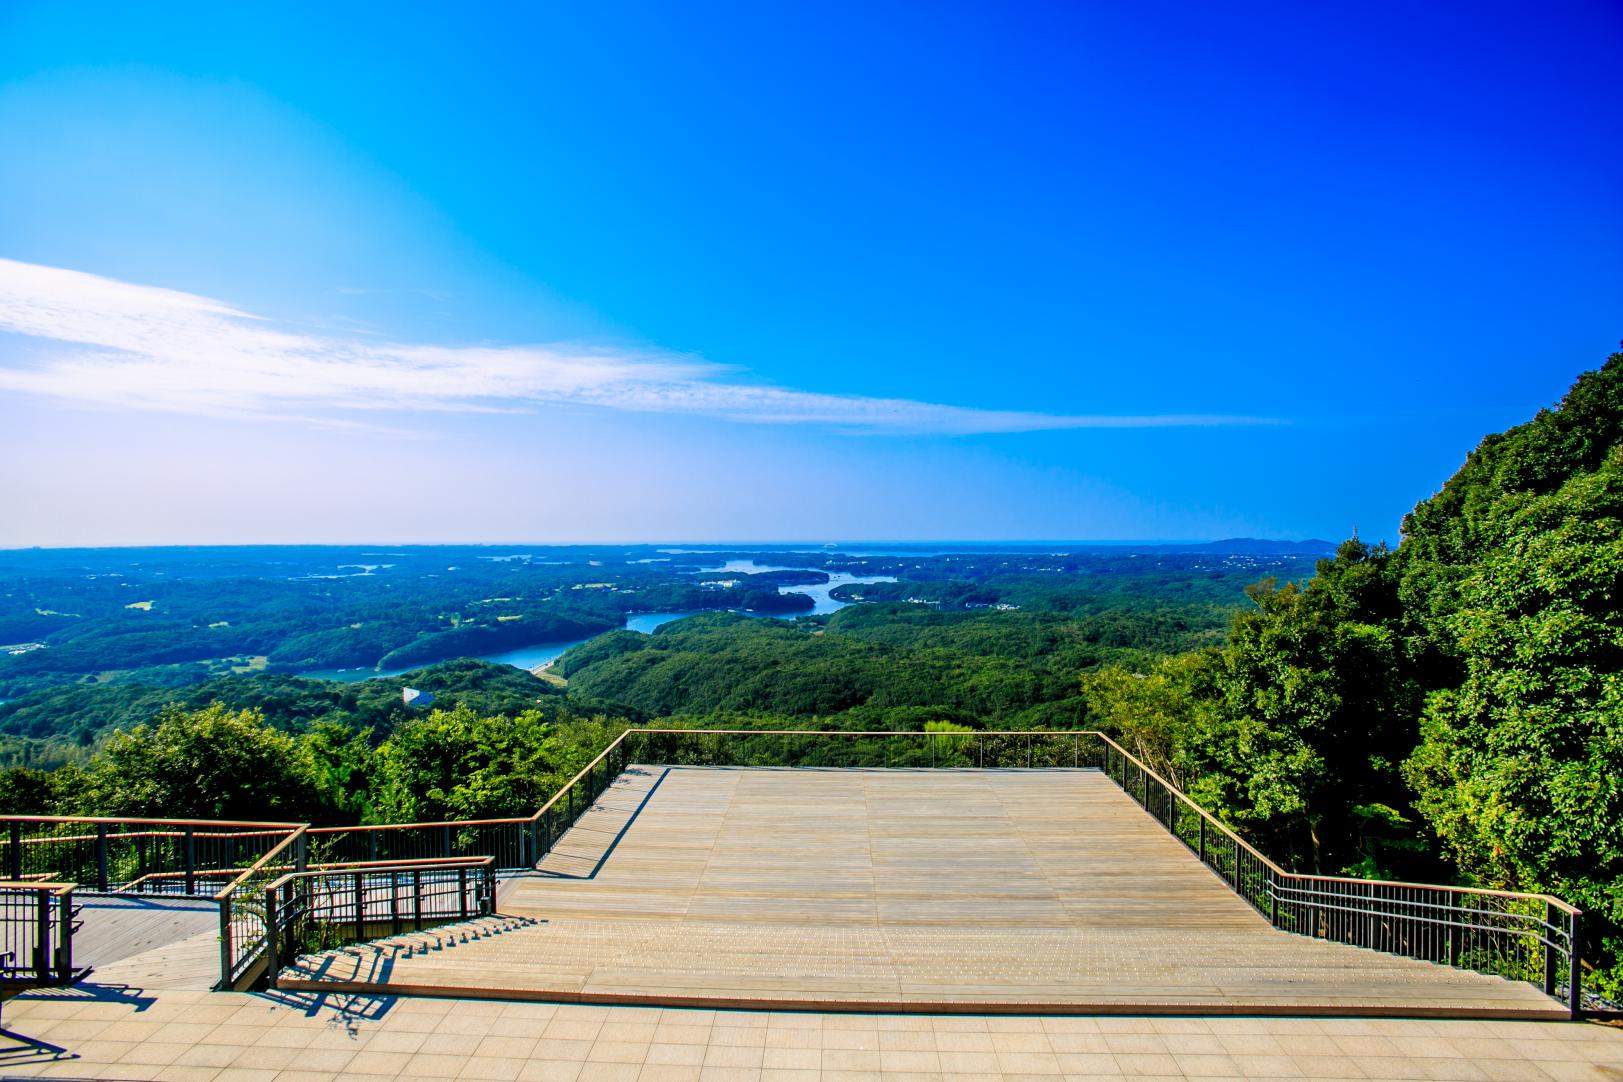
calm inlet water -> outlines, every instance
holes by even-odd
[[[568,641],[538,644],[494,654],[481,656],[481,660],[511,665],[532,671],[549,665],[569,649],[590,640],[577,639]],[[896,581],[890,576],[856,576],[841,572],[829,572],[830,580],[827,584],[786,586],[779,589],[780,593],[803,593],[813,598],[815,604],[810,614],[817,615],[836,612],[848,604],[830,597],[832,589],[845,584]],[[308,670],[296,674],[308,678],[344,682],[396,676],[431,663],[426,662],[403,668],[379,670],[361,668]],[[627,617],[625,623],[626,629],[647,634],[666,623],[696,614],[692,612],[657,612],[633,614]],[[760,565],[747,560],[730,560],[706,571],[731,572],[756,572],[790,569],[774,565]]]

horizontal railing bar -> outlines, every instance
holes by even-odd
[[[325,834],[409,829],[413,828],[452,827],[463,827],[487,825],[503,825],[533,822],[534,816],[494,819],[450,820],[379,824],[367,824],[347,826],[310,827],[308,834]]]
[[[1436,890],[1445,890],[1467,895],[1547,902],[1574,915],[1581,915],[1583,911],[1578,909],[1561,899],[1551,895],[1520,892],[1503,891],[1486,888],[1387,880],[1371,880],[1348,877],[1327,876],[1314,873],[1285,873],[1288,878],[1320,882],[1369,885],[1409,889]]]
[[[727,735],[800,735],[826,737],[882,737],[919,736],[953,738],[996,736],[1053,737],[1104,736],[1096,730],[975,730],[963,732],[935,732],[911,730],[893,731],[854,730],[742,729],[634,728],[626,730],[626,734]]]
[[[1290,901],[1283,904],[1313,909],[1320,912],[1329,911],[1349,913],[1361,916],[1371,916],[1401,922],[1457,928],[1468,931],[1490,934],[1507,934],[1522,937],[1531,936],[1552,946],[1560,945],[1544,940],[1538,929],[1555,933],[1563,930],[1542,921],[1533,926],[1519,927],[1495,927],[1447,920],[1423,914],[1409,914],[1365,906],[1335,904],[1331,902],[1302,902]],[[1347,901],[1361,901],[1355,897],[1343,897]],[[1511,916],[1516,914],[1501,913],[1497,915]]]
[[[277,889],[297,880],[359,875],[392,875],[428,871],[454,871],[472,869],[494,869],[494,857],[454,858],[429,867],[421,862],[368,862],[364,865],[333,865],[288,873],[266,886],[266,890]]]
[[[44,845],[75,842],[97,842],[103,840],[103,835],[91,834],[87,835],[33,835],[18,839],[21,845]],[[258,837],[274,837],[286,832],[282,828],[270,830],[248,832],[192,831],[190,835],[200,841],[207,840],[236,839]],[[110,842],[152,837],[173,838],[185,838],[189,832],[183,831],[121,831],[105,835],[105,840]],[[6,838],[0,837],[0,846],[7,844]]]
[[[1374,901],[1397,906],[1409,906],[1491,916],[1509,916],[1550,925],[1543,917],[1532,914],[1517,913],[1512,910],[1468,907],[1410,898],[1371,898],[1349,893],[1335,893],[1277,884],[1270,885],[1270,894],[1277,896],[1286,904],[1318,904],[1314,899],[1324,898],[1336,900]],[[1465,894],[1467,889],[1436,885],[1404,883],[1402,889]],[[1386,881],[1380,881],[1337,878],[1329,881],[1352,884],[1364,884],[1391,885]],[[1539,895],[1503,895],[1513,900],[1552,900]]]
[[[96,823],[116,824],[127,823],[188,826],[259,827],[267,828],[268,833],[280,829],[292,829],[305,824],[290,822],[222,820],[131,817],[61,816],[31,815],[0,815],[0,822],[19,821],[23,822]]]
[[[23,891],[33,892],[46,891],[56,894],[65,894],[79,888],[77,883],[45,882],[26,880],[0,880],[0,890]]]

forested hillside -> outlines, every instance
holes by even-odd
[[[1066,728],[1086,720],[1076,675],[1109,659],[1146,664],[1162,653],[1218,642],[1234,607],[1124,601],[1117,607],[1091,614],[1066,611],[952,612],[915,604],[862,605],[846,609],[819,623],[771,623],[727,615],[694,617],[662,627],[651,636],[622,632],[600,637],[565,654],[554,668],[568,679],[570,696],[624,705],[639,715],[697,717],[717,713],[789,717],[851,727],[908,728],[928,719],[1004,728]]]
[[[1083,690],[1093,710],[1190,791],[1277,855],[1328,872],[1449,874],[1492,887],[1556,892],[1581,906],[1611,994],[1623,989],[1623,598],[1623,354],[1614,354],[1602,369],[1582,375],[1559,406],[1481,444],[1442,489],[1407,515],[1402,543],[1393,551],[1349,540],[1304,588],[1262,584],[1253,591],[1255,609],[1237,618],[1224,647],[1162,660],[1146,673],[1110,667],[1083,677]]]

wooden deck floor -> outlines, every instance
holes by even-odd
[[[1557,1005],[1526,985],[1278,932],[1259,917],[1099,772],[1088,770],[1003,771],[789,770],[633,767],[564,839],[536,874],[503,884],[500,917],[313,956],[283,974],[293,986],[611,1002],[874,1009],[1077,1010],[1133,1012],[1558,1015]]]

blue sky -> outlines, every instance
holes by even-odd
[[[1445,480],[1476,441],[1547,406],[1623,337],[1622,9],[1611,3],[1379,5],[553,5],[36,4],[13,2],[0,14],[0,545],[284,541],[1154,538],[1396,536],[1402,513]]]

